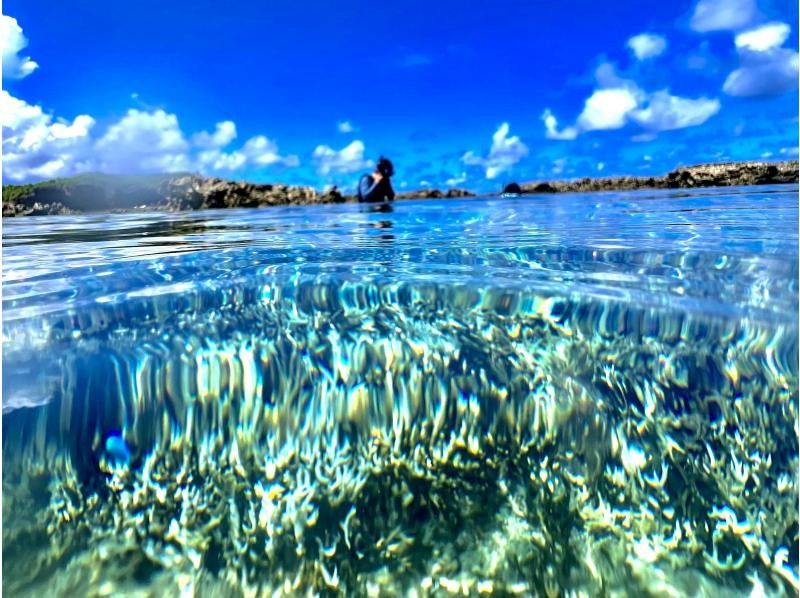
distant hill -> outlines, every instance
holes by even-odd
[[[187,173],[178,173],[147,175],[113,175],[93,173],[24,185],[5,185],[2,190],[3,216],[81,213],[85,212],[126,211],[141,209],[174,210],[221,208],[310,203],[322,201],[335,201],[336,197],[330,194],[318,194],[313,188],[305,187],[237,182]]]
[[[32,184],[14,185],[3,185],[2,192],[3,216],[7,215],[10,206],[19,206],[24,209],[31,208],[38,202],[42,207],[60,205],[64,211],[102,211],[120,209],[129,209],[141,204],[156,204],[162,201],[171,181],[176,178],[190,176],[184,173],[141,175],[112,175],[100,173],[88,173],[71,177],[61,178]]]

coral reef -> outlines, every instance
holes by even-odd
[[[543,295],[423,284],[299,284],[260,288],[255,296],[233,296],[204,310],[172,308],[148,296],[139,305],[101,306],[83,317],[83,338],[69,342],[71,327],[48,321],[52,343],[71,342],[54,402],[34,409],[19,409],[3,415],[3,590],[11,595],[83,595],[146,590],[155,594],[240,595],[449,595],[740,595],[749,590],[784,596],[798,592],[797,323],[691,315],[683,311]],[[109,454],[107,438],[118,430],[130,461]],[[135,335],[118,329],[131,315],[131,309],[146,323]]]

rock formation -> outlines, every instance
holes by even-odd
[[[681,167],[664,176],[648,177],[634,177],[584,178],[572,181],[536,182],[525,183],[521,186],[524,193],[590,192],[595,191],[648,189],[689,188],[725,186],[798,183],[798,161],[786,161],[784,162],[746,162],[711,164]]]
[[[192,174],[176,174],[129,176],[91,174],[30,185],[11,185],[3,187],[3,216],[47,215],[105,211],[158,210],[182,210],[338,203],[356,201],[355,196],[345,196],[335,187],[320,193],[311,187],[241,182]],[[798,183],[798,161],[780,162],[747,162],[701,165],[679,168],[665,176],[643,177],[584,178],[571,181],[531,182],[520,185],[522,193],[590,192],[595,191],[681,188],[792,183]],[[397,200],[415,199],[458,198],[474,196],[472,192],[461,189],[424,189],[397,194]]]
[[[461,189],[454,188],[444,191],[437,189],[427,189],[405,192],[397,194],[396,199],[400,200],[411,199],[425,199],[448,198],[458,198],[475,196],[475,193]]]

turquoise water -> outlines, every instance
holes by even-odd
[[[441,595],[742,595],[745,591],[788,596],[798,591],[798,187],[767,187],[399,202],[385,210],[356,205],[3,219],[3,591],[9,595],[272,595],[276,594]]]

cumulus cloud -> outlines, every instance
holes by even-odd
[[[354,127],[349,121],[345,120],[346,121],[341,121],[337,123],[337,128],[339,132],[344,133],[351,133],[355,131]]]
[[[87,167],[86,156],[91,146],[90,131],[95,124],[95,120],[86,114],[75,117],[71,122],[63,119],[54,120],[52,116],[44,113],[39,106],[31,105],[10,95],[3,89],[0,93],[0,115],[3,131],[3,174],[8,180],[21,181],[31,176],[43,178],[66,174],[74,174]]]
[[[201,152],[198,157],[199,164],[220,171],[224,170],[231,171],[238,170],[248,165],[259,167],[278,165],[286,167],[294,167],[299,165],[299,158],[295,155],[281,156],[277,144],[263,135],[259,135],[251,138],[238,150],[223,152],[217,147]],[[217,131],[221,130],[218,124]]]
[[[238,170],[248,166],[255,168],[273,166],[293,167],[300,163],[296,155],[282,156],[275,142],[262,135],[252,137],[239,149],[227,153],[220,150],[236,136],[236,125],[231,121],[219,122],[214,133],[202,132],[191,136],[191,143],[182,131],[176,115],[160,110],[147,111],[131,109],[119,120],[111,124],[102,135],[94,136],[95,120],[89,115],[78,115],[71,121],[47,115],[40,106],[33,105],[0,91],[0,112],[3,130],[3,175],[10,180],[17,181],[73,175],[81,172],[98,171],[113,173],[130,173],[196,171],[207,173]]]
[[[743,54],[741,58],[742,66],[729,74],[723,85],[723,91],[729,95],[738,96],[772,96],[781,94],[797,87],[798,75],[798,55],[796,51],[784,48],[776,48],[767,52],[751,53]]]
[[[243,167],[247,164],[247,156],[239,151],[227,152],[223,152],[218,149],[212,149],[201,152],[198,156],[198,163],[203,167],[216,171],[232,171],[237,170]]]
[[[556,118],[548,108],[542,115],[546,131],[546,137],[552,139],[573,139],[582,133],[590,131],[619,129],[631,122],[637,123],[648,132],[634,137],[634,141],[652,140],[656,132],[683,128],[700,125],[720,110],[719,100],[702,97],[694,99],[674,96],[665,90],[649,93],[639,88],[635,82],[619,78],[611,65],[605,64],[597,69],[596,76],[600,89],[596,89],[586,100],[574,126],[558,131]]]
[[[572,140],[576,138],[579,132],[576,127],[567,127],[559,131],[558,128],[558,123],[556,118],[549,109],[546,109],[541,117],[545,125],[547,138],[555,140]]]
[[[586,100],[583,110],[579,116],[577,122],[578,126],[584,131],[614,129],[622,128],[625,124],[627,116],[638,104],[636,94],[628,88],[598,89]]]
[[[775,47],[779,47],[785,42],[789,35],[790,29],[789,25],[782,23],[769,23],[752,30],[746,31],[735,36],[735,44],[738,49],[745,49],[759,52],[763,52]]]
[[[653,34],[643,33],[634,36],[629,39],[627,43],[628,47],[632,50],[635,56],[639,60],[643,60],[658,56],[663,53],[667,45],[665,37]]]
[[[338,151],[326,145],[320,145],[316,147],[312,155],[315,162],[318,174],[326,176],[332,173],[339,173],[343,174],[355,172],[372,166],[374,162],[364,159],[364,153],[365,147],[362,141],[358,140],[354,140],[350,144]]]
[[[217,123],[213,133],[209,133],[205,131],[195,134],[192,138],[194,144],[204,149],[221,148],[226,146],[232,142],[237,136],[236,126],[233,121],[223,121]]]
[[[740,59],[740,67],[729,74],[723,85],[723,92],[735,96],[769,96],[778,95],[797,88],[798,76],[798,52],[792,49],[779,47],[789,37],[790,27],[784,23],[770,23],[736,35],[735,42]]]
[[[120,121],[111,125],[103,136],[95,144],[101,171],[115,173],[168,172],[187,170],[191,168],[187,153],[189,145],[179,126],[177,116],[161,110],[149,112],[131,109]]]
[[[465,153],[462,157],[462,161],[468,165],[484,166],[486,178],[492,180],[500,174],[510,169],[530,152],[527,147],[518,136],[508,137],[509,129],[509,123],[502,123],[493,136],[489,155],[485,158],[478,156],[470,151]]]
[[[277,144],[262,135],[250,138],[244,145],[240,152],[246,156],[248,163],[260,166],[268,166],[278,164],[287,167],[295,167],[299,165],[299,158],[295,155],[291,155],[284,157],[280,155]]]
[[[20,56],[19,52],[28,46],[28,42],[16,19],[0,14],[0,39],[2,43],[2,66],[4,78],[21,79],[32,73],[39,65],[28,56]]]
[[[704,32],[726,30],[737,30],[747,26],[751,23],[756,14],[756,0],[699,0],[695,6],[690,23],[691,28],[698,32]]]
[[[657,131],[664,131],[684,128],[701,125],[720,110],[720,102],[716,99],[710,99],[703,97],[695,99],[683,98],[671,95],[666,91],[659,91],[651,94],[647,107],[631,112],[631,117],[646,129]]]

